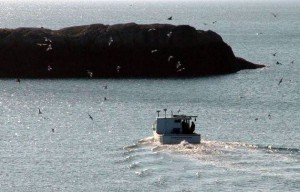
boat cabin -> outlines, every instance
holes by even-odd
[[[185,140],[190,143],[200,143],[200,134],[195,133],[195,125],[194,121],[196,121],[197,116],[183,115],[184,114],[180,115],[181,114],[175,115],[171,114],[171,116],[167,118],[166,111],[165,109],[165,115],[161,117],[160,118],[159,113],[161,111],[157,111],[158,115],[153,125],[153,128],[154,140],[157,141],[161,142],[163,144],[174,144],[179,143],[184,140]]]
[[[193,121],[192,122],[192,118],[196,119],[197,116],[176,115],[175,115],[170,116],[172,117],[157,117],[155,122],[156,126],[153,127],[155,127],[155,131],[159,134],[191,134],[193,133],[195,129],[195,125]]]

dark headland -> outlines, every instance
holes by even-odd
[[[197,30],[193,27],[186,25],[155,24],[143,25],[132,23],[124,24],[108,25],[98,24],[70,27],[57,30],[52,30],[44,28],[32,28],[0,29],[0,78],[77,78],[91,76],[100,78],[143,77],[197,77],[207,75],[211,75],[233,73],[243,69],[254,69],[264,67],[264,65],[254,64],[241,58],[235,56],[230,46],[226,44],[218,34],[212,31],[207,31]]]

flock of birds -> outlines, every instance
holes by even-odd
[[[44,50],[47,52],[54,50],[53,49],[52,45],[52,41],[50,38],[46,37],[44,37],[44,42],[42,43],[37,43],[37,46],[39,46],[46,49]],[[184,68],[180,60],[178,60],[175,65],[177,73],[182,71],[185,70],[185,66]],[[86,71],[87,75],[89,78],[93,78],[94,73],[91,70],[87,69]],[[112,36],[110,36],[108,40],[108,46],[112,46],[112,45],[114,42],[114,40]],[[167,62],[172,62],[174,58],[174,56],[170,55],[167,60],[169,61]],[[167,38],[171,38],[173,32],[171,30],[170,32],[166,34]],[[117,66],[116,67],[116,72],[119,73],[120,73],[121,69],[121,66],[119,65]],[[52,66],[50,64],[46,67],[49,72],[53,70]],[[152,55],[153,54],[158,52],[158,50],[156,49],[150,51]],[[155,31],[157,30],[154,28],[150,28],[148,31],[148,32]],[[18,77],[16,81],[19,83],[21,82],[21,79],[19,78]],[[174,18],[171,16],[167,18],[167,20],[171,20]],[[214,23],[217,21],[213,22]]]
[[[278,17],[278,13],[270,13],[272,14],[274,18],[277,18]],[[277,56],[277,52],[275,52],[270,54],[274,57],[276,57]],[[279,80],[278,85],[280,85],[283,81],[283,77]],[[276,61],[276,65],[282,65],[284,64],[278,61]],[[294,64],[294,60],[293,59],[290,63],[290,64]],[[261,34],[263,33],[258,33]]]
[[[37,46],[44,48],[45,48],[46,53],[53,50],[52,42],[53,43],[51,39],[47,37],[44,37],[44,42],[42,43],[37,43]],[[181,71],[185,70],[180,60],[178,60],[174,63],[176,63],[175,67],[177,72],[181,72]],[[112,36],[110,36],[108,40],[108,46],[112,46],[112,45],[114,42],[114,40]],[[91,70],[87,69],[86,71],[87,75],[89,78],[93,78],[93,73]],[[168,62],[173,62],[175,59],[176,58],[172,55],[170,55],[167,59]],[[89,113],[87,113],[88,117],[91,121],[95,121],[94,120],[93,116]],[[53,70],[52,66],[48,64],[47,69],[49,72]],[[120,73],[121,67],[119,64],[116,68],[117,73]],[[168,38],[171,38],[172,34],[172,31],[166,34],[167,39]],[[158,53],[158,50],[156,49],[150,51],[152,55],[153,54]],[[44,114],[43,113],[39,107],[38,109],[38,114],[40,115]],[[156,29],[154,28],[152,28],[147,31],[149,32],[156,31]],[[21,79],[19,78],[18,77],[16,81],[19,83],[21,82]],[[103,85],[104,89],[108,89],[108,87],[107,85]],[[171,16],[166,19],[171,20],[172,20],[173,17]],[[53,128],[51,130],[53,134],[55,131],[55,129]],[[104,101],[107,101],[107,99],[108,98],[104,97]],[[46,117],[42,117],[45,118],[46,120]]]
[[[180,60],[175,60],[175,57],[171,54],[167,59],[168,62],[173,62],[175,63],[176,71],[180,72],[186,69],[185,68],[181,62]],[[41,47],[45,48],[45,51],[48,52],[53,50],[52,44],[52,40],[46,37],[44,37],[44,41],[45,42],[36,44]],[[108,40],[108,46],[113,46],[111,45],[115,42],[112,36],[110,36]],[[93,78],[93,73],[91,70],[87,69],[86,71],[87,75],[89,78]],[[150,51],[151,54],[155,54],[159,52],[159,50],[158,49],[154,49]],[[117,65],[116,68],[117,73],[119,73],[121,69],[121,65]],[[171,38],[172,34],[172,31],[166,34],[166,38]],[[49,72],[53,70],[52,66],[48,64],[47,69]],[[94,119],[90,113],[87,113],[89,119],[93,121]],[[156,31],[156,28],[152,28],[148,29],[148,32],[151,32]],[[274,57],[276,57],[278,53],[278,52],[275,52],[270,54]],[[280,85],[283,81],[283,77],[279,80],[278,85]],[[39,107],[38,109],[38,114],[41,115],[42,113],[41,109]],[[279,14],[271,13],[276,19],[278,15]],[[20,83],[21,82],[20,78],[17,78],[16,82]],[[167,18],[167,20],[171,20],[174,18],[171,16]],[[275,63],[278,65],[282,65],[282,63],[278,61]],[[212,24],[216,24],[218,22],[213,20]],[[105,84],[104,89],[106,89],[109,87]],[[271,114],[268,114],[268,118],[271,119]],[[294,60],[289,63],[294,64]],[[108,100],[106,99],[108,98],[104,97],[104,101]],[[55,132],[54,128],[52,128],[52,132]],[[261,33],[257,33],[257,35],[263,34]],[[208,23],[204,23],[205,26]],[[256,121],[259,118],[255,118]]]
[[[49,118],[48,118],[44,116],[43,117],[43,113],[41,109],[39,107],[38,109],[38,115],[39,115],[44,119],[49,120]],[[95,121],[94,120],[93,116],[89,113],[87,111],[87,115],[88,117],[91,121]],[[54,133],[55,131],[55,129],[53,128],[51,128],[51,132]],[[106,85],[103,86],[104,89],[108,89],[108,86]],[[106,99],[108,98],[104,97],[104,101],[108,100]]]
[[[279,80],[277,85],[279,86],[279,85],[283,83],[284,78],[282,76]],[[279,14],[277,13],[273,13],[272,11],[271,15],[275,18],[278,18],[279,16]],[[273,57],[277,57],[278,56],[278,52],[273,52],[275,53],[271,53],[271,54]],[[283,63],[277,60],[275,64],[278,65],[283,65]],[[255,34],[257,35],[263,35],[263,33],[262,32],[258,32],[258,33]],[[211,22],[211,24],[216,24],[217,22],[218,21],[215,21]],[[289,62],[291,63],[289,64],[294,64],[295,61],[293,60]],[[271,119],[271,114],[268,114],[268,118]],[[203,25],[208,25],[208,23],[203,23]],[[255,118],[256,122],[258,119],[259,118]],[[243,98],[242,96],[239,98]]]
[[[182,64],[180,60],[176,60],[178,61],[175,61],[175,66],[176,72],[181,72],[186,69],[185,68]],[[173,55],[170,55],[167,59],[168,62],[174,62],[175,58]],[[172,37],[173,33],[172,31],[169,31],[166,35],[167,38],[170,39]],[[158,49],[153,49],[155,50],[151,50],[151,54],[158,53]],[[151,28],[147,31],[150,32],[157,30],[154,28]],[[174,18],[171,16],[166,19],[171,20]]]
[[[271,15],[275,18],[277,18],[279,14],[277,13],[271,13]],[[274,52],[270,54],[274,57],[277,57],[278,53],[279,52]],[[283,84],[283,77],[281,77],[278,82],[278,87],[282,82]],[[278,59],[275,64],[278,65],[283,65],[283,63],[278,61]],[[293,59],[290,63],[290,64],[294,64],[294,60]],[[270,119],[271,119],[271,115],[269,112],[268,117]],[[256,34],[258,35],[262,35],[263,33],[261,32],[259,33]],[[258,119],[259,118],[255,118],[256,122]]]

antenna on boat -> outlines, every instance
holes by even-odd
[[[165,119],[166,117],[166,113],[167,109],[166,108],[164,109],[165,115]]]
[[[157,116],[159,117],[160,110],[155,111],[157,112]]]

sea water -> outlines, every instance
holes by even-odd
[[[234,74],[187,79],[95,79],[41,80],[21,79],[20,84],[13,79],[0,79],[0,191],[247,191],[298,191],[300,187],[300,100],[299,81],[300,59],[299,55],[300,37],[300,1],[271,0],[253,1],[249,0],[179,1],[72,1],[1,1],[0,12],[0,28],[39,27],[58,29],[69,26],[96,23],[109,24],[135,22],[140,24],[155,23],[187,24],[203,30],[212,30],[220,34],[225,42],[231,46],[236,55],[256,63],[267,64],[266,68],[254,70],[244,70]],[[202,142],[199,146],[185,143],[177,145],[161,145],[153,142],[151,128],[156,116],[156,110],[167,109],[167,114],[176,113],[180,109],[181,113],[198,116],[196,123],[196,131],[202,134]],[[173,15],[172,21],[166,19]],[[283,65],[276,65],[277,60]]]

